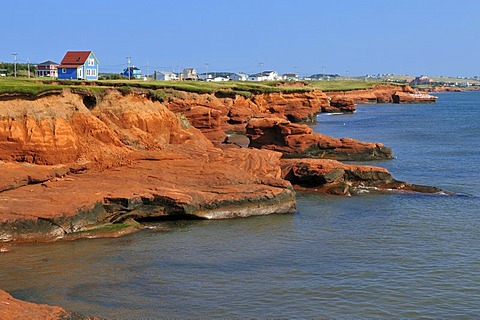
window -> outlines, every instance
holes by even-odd
[[[62,68],[62,73],[66,73],[66,68]]]
[[[88,69],[86,71],[86,75],[89,76],[91,75],[90,72],[92,70]]]
[[[90,70],[92,71],[92,75],[91,73],[92,76],[96,76],[96,71],[98,70],[95,69]]]
[[[88,66],[94,66],[95,63],[93,62],[95,62],[93,58],[89,58],[91,59],[88,59]]]

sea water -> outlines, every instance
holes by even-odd
[[[39,303],[59,305],[73,311],[114,319],[215,318],[473,318],[480,314],[480,178],[480,122],[476,116],[480,111],[480,92],[440,93],[437,103],[403,105],[383,104],[359,106],[356,113],[348,115],[320,115],[314,130],[337,137],[350,137],[361,140],[382,142],[393,149],[396,159],[367,163],[385,167],[398,179],[418,184],[435,185],[457,194],[451,195],[394,194],[345,197],[321,195],[313,192],[298,193],[298,213],[293,215],[276,215],[224,221],[180,221],[151,224],[152,229],[117,239],[84,240],[46,244],[14,246],[11,253],[0,255],[0,287],[16,297]]]

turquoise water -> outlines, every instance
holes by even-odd
[[[337,197],[305,192],[298,194],[298,213],[294,215],[277,215],[225,221],[179,221],[151,225],[153,229],[118,239],[103,239],[14,247],[12,253],[0,256],[0,287],[17,297],[32,301],[59,305],[74,311],[115,319],[205,318],[453,318],[461,317],[474,318],[480,314],[480,244],[479,229],[480,123],[475,115],[480,111],[480,93],[441,93],[437,103],[429,105],[378,105],[360,106],[354,115],[320,115],[315,130],[338,137],[346,136],[369,141],[380,141],[393,148],[397,159],[373,163],[388,168],[396,178],[414,183],[436,185],[459,194],[455,196],[396,194]]]

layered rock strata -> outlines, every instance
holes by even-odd
[[[350,104],[393,103],[417,103],[436,102],[437,97],[431,95],[419,93],[408,85],[377,85],[370,89],[355,90],[336,92],[325,92],[333,101],[342,101],[345,105],[349,100]]]
[[[426,93],[413,93],[401,92],[397,92],[392,96],[393,102],[394,103],[432,103],[436,102],[437,97]]]
[[[291,123],[287,120],[279,118],[262,118],[260,119],[251,119],[247,126],[247,136],[250,140],[250,147],[277,151],[282,152],[285,158],[315,158],[332,159],[348,161],[359,161],[385,159],[391,159],[393,156],[391,149],[379,143],[360,142],[353,139],[344,138],[339,139],[316,133],[307,125]]]
[[[349,164],[344,164],[335,160],[319,159],[283,159],[281,164],[282,168],[282,175],[285,179],[290,181],[296,188],[314,190],[323,193],[339,195],[350,195],[368,192],[385,192],[392,191],[430,193],[439,193],[444,192],[440,189],[435,187],[416,185],[394,179],[387,169],[371,166],[361,166]]]
[[[249,149],[218,149],[184,118],[175,114],[160,104],[134,95],[123,96],[117,91],[108,92],[96,105],[85,104],[81,96],[65,91],[59,96],[50,96],[33,101],[23,100],[0,101],[0,169],[4,174],[0,175],[1,199],[0,218],[0,241],[25,241],[48,240],[67,237],[72,234],[131,219],[148,219],[169,217],[218,219],[295,211],[295,196],[290,184],[281,178],[279,165],[280,153]]]
[[[317,114],[328,109],[330,105],[330,100],[324,93],[316,90],[310,92],[298,93],[283,93],[253,94],[249,99],[239,95],[232,97],[223,97],[222,95],[183,93],[169,99],[165,104],[167,108],[176,113],[182,113],[193,126],[197,128],[216,145],[222,144],[226,137],[226,132],[237,132],[244,133],[248,122],[251,118],[278,117],[294,122],[315,122]]]

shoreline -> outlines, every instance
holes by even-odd
[[[143,94],[123,93],[110,88],[92,102],[89,93],[68,90],[34,99],[9,99],[0,101],[0,118],[4,123],[0,138],[5,152],[0,152],[0,167],[6,174],[0,180],[0,196],[3,206],[0,215],[0,254],[10,253],[9,245],[106,237],[118,237],[142,230],[141,219],[226,219],[278,213],[294,213],[296,209],[295,189],[305,189],[337,195],[347,196],[361,189],[412,191],[435,193],[437,188],[417,186],[397,181],[384,168],[342,164],[336,160],[391,159],[391,150],[379,143],[358,142],[352,139],[334,139],[314,132],[302,122],[314,120],[317,113],[335,110],[351,112],[353,100],[332,99],[321,92],[255,95],[252,99],[242,97],[220,98],[210,95],[185,94],[166,103],[151,99]],[[249,149],[224,142],[227,131],[249,133]],[[38,305],[38,313],[46,307]]]
[[[287,119],[313,119],[317,113],[331,111],[330,103],[335,100],[322,93],[257,95],[250,100],[241,98],[220,100],[209,95],[185,96],[162,103],[138,93],[121,93],[113,88],[86,105],[84,97],[91,97],[90,93],[82,91],[64,91],[32,100],[15,100],[0,101],[3,105],[21,109],[31,105],[40,109],[66,103],[73,104],[76,110],[58,110],[54,125],[67,132],[67,136],[57,136],[55,140],[66,140],[65,150],[59,150],[57,141],[51,151],[29,141],[16,141],[12,131],[3,132],[3,136],[10,136],[4,145],[22,149],[10,151],[10,155],[27,151],[33,163],[17,165],[0,155],[0,167],[10,173],[0,183],[0,195],[8,206],[11,197],[15,206],[22,205],[19,199],[27,199],[36,203],[36,210],[30,212],[26,203],[21,215],[12,210],[8,219],[3,212],[1,242],[22,242],[53,241],[64,238],[71,238],[92,236],[93,230],[149,216],[155,206],[153,217],[168,218],[171,214],[210,219],[239,217],[280,212],[294,212],[295,204],[292,186],[296,182],[287,174],[280,174],[281,158],[291,158],[302,164],[302,159],[309,159],[309,174],[318,176],[320,172],[334,172],[343,166],[340,162],[327,162],[333,160],[371,160],[392,158],[391,150],[380,144],[359,142],[351,139],[335,139],[312,132],[306,124],[292,123]],[[385,185],[379,189],[388,189],[394,179],[389,174],[381,177],[353,177],[359,181],[321,179],[311,189],[326,190],[334,194],[349,194],[357,183],[365,187]],[[237,132],[244,130],[250,141],[248,150],[235,144],[219,143],[219,131],[226,137],[233,118]],[[182,183],[190,186],[184,191],[175,177],[185,165],[192,166],[212,177],[219,175],[213,182],[200,179],[190,170],[193,181]],[[226,185],[252,183],[254,192],[250,195],[240,190],[239,198],[232,197],[239,187],[227,188],[221,197],[217,190],[211,194],[212,187],[224,178],[226,171],[234,174],[225,181]],[[31,130],[39,132],[43,141],[53,138],[45,127],[53,125],[36,115],[36,119],[23,118],[24,126],[32,125]],[[399,87],[381,85],[368,91],[378,101],[391,94],[391,102]],[[147,175],[139,178],[137,172],[153,172],[164,163],[173,168],[169,177]],[[237,167],[239,163],[249,178],[242,182],[231,166],[224,169],[215,168],[224,161]],[[132,123],[120,131],[118,125],[108,118],[114,115]],[[343,94],[361,94],[355,101],[365,101],[365,89],[348,91]],[[228,114],[231,120],[226,121],[219,116],[212,121],[213,113]],[[185,121],[172,113],[188,109]],[[158,136],[171,136],[162,147],[158,145]],[[13,108],[9,113],[9,127],[16,123]],[[113,157],[97,157],[98,150],[108,151]],[[162,181],[168,185],[163,191],[154,186]],[[125,190],[111,187],[124,180]],[[52,200],[48,204],[40,198],[34,200],[37,194]],[[270,188],[273,195],[257,196]],[[157,126],[161,123],[168,123],[166,132]],[[122,101],[129,108],[118,108],[117,101]],[[82,116],[78,125],[74,122],[80,110]],[[138,115],[151,119],[151,124],[145,123]],[[69,162],[79,157],[83,157],[82,163]],[[64,190],[76,195],[69,200]],[[206,183],[204,191],[198,192],[198,186]],[[282,192],[289,194],[285,200],[280,200]],[[121,235],[124,231],[113,231],[112,236]],[[192,107],[201,104],[200,114]],[[48,165],[37,165],[35,161],[52,163]],[[351,169],[361,173],[362,165]],[[368,168],[378,174],[382,168]],[[62,208],[65,202],[71,203],[69,208]],[[260,168],[252,169],[252,163],[257,163]],[[104,132],[101,138],[93,130]],[[254,204],[254,210],[249,210],[247,204]],[[82,146],[81,138],[90,141]],[[133,223],[131,232],[140,226]],[[136,138],[135,146],[127,142]],[[206,113],[209,119],[207,124],[203,118]],[[201,153],[203,160],[194,160]],[[332,146],[338,150],[331,154]],[[132,131],[142,127],[142,132]],[[282,133],[273,137],[272,132]],[[192,145],[185,149],[184,143]]]

